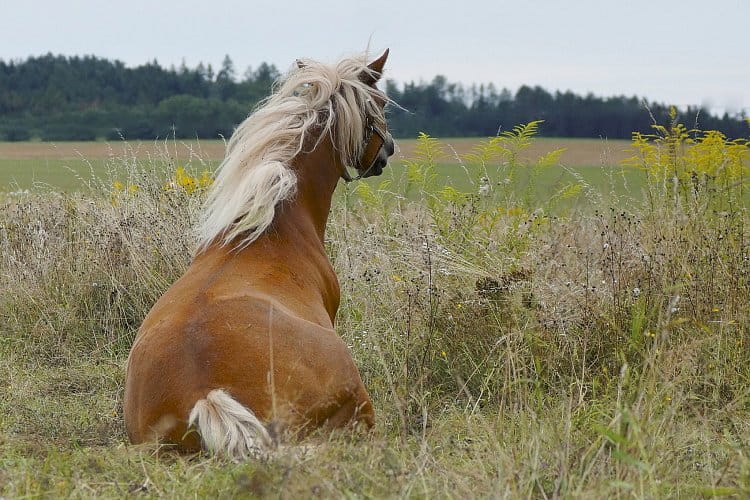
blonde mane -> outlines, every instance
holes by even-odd
[[[297,177],[290,167],[291,160],[315,139],[315,146],[327,135],[331,137],[335,150],[344,165],[354,165],[362,152],[367,117],[384,123],[383,112],[376,98],[386,100],[385,94],[360,80],[363,74],[374,76],[366,63],[366,53],[358,57],[344,59],[333,66],[309,60],[302,61],[301,67],[295,66],[277,82],[274,92],[245,120],[239,125],[228,142],[226,155],[218,170],[217,176],[208,194],[198,231],[198,253],[216,241],[222,245],[237,242],[237,248],[245,248],[266,231],[274,219],[276,206],[295,194]]]

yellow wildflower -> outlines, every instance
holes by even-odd
[[[210,186],[213,182],[210,171],[206,170],[204,170],[201,175],[199,182],[200,187],[205,188]]]

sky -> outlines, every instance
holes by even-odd
[[[239,73],[266,60],[284,71],[300,56],[329,62],[368,48],[375,54],[388,46],[391,50],[386,76],[400,82],[430,80],[439,73],[458,83],[487,82],[514,90],[524,84],[598,95],[634,95],[681,106],[702,104],[716,111],[750,111],[750,58],[749,43],[750,0],[566,0],[360,1],[286,0],[204,1],[182,0],[132,0],[121,2],[80,0],[28,1],[0,0],[0,60],[19,59],[47,53],[70,55],[92,55],[121,60],[131,67],[156,59],[161,65],[179,65],[183,60],[192,67],[202,62],[218,67],[226,54],[232,58]]]

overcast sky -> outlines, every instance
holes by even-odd
[[[627,94],[680,105],[707,104],[713,108],[750,111],[750,0],[517,0],[411,1],[407,0],[327,1],[316,0],[252,1],[132,0],[125,2],[74,0],[34,1],[0,0],[0,57],[6,61],[49,52],[67,55],[91,54],[121,60],[132,66],[156,59],[163,65],[186,63],[191,67],[202,61],[218,66],[226,53],[233,59],[239,74],[265,60],[285,69],[299,56],[328,61],[365,49],[370,39],[373,52],[390,46],[392,54],[387,67],[387,76],[400,81],[430,79],[437,74],[446,75],[450,81],[489,82],[514,90],[521,84],[600,95]]]

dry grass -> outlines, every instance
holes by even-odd
[[[315,450],[307,456],[282,455],[266,462],[224,463],[211,458],[159,455],[153,448],[128,446],[123,432],[121,410],[124,363],[135,330],[152,303],[186,267],[193,242],[189,230],[200,202],[200,191],[166,190],[154,168],[173,169],[170,158],[155,159],[146,173],[131,156],[121,155],[122,169],[140,189],[109,192],[109,184],[100,186],[99,195],[29,195],[4,198],[0,207],[0,496],[123,496],[129,492],[155,496],[384,496],[642,498],[750,495],[750,350],[750,261],[747,207],[681,203],[665,195],[653,206],[622,198],[616,206],[601,205],[595,192],[580,191],[594,210],[551,217],[535,209],[543,200],[524,199],[520,186],[499,184],[483,197],[430,185],[429,144],[423,144],[401,185],[344,188],[329,223],[328,248],[343,287],[338,330],[350,346],[378,412],[378,427],[368,436],[317,436]]]

